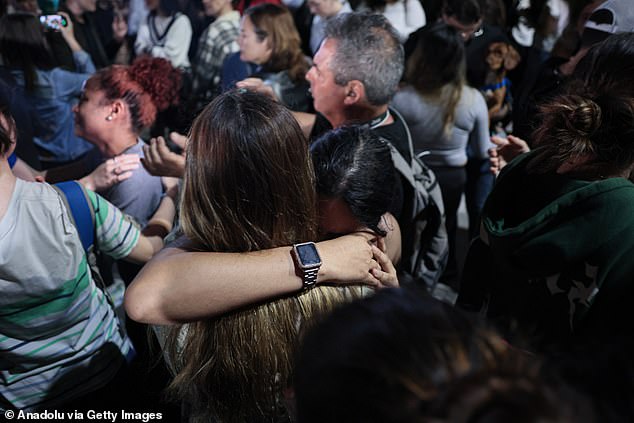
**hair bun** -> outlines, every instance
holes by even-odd
[[[178,103],[181,80],[181,74],[177,69],[173,68],[168,60],[160,58],[153,58],[149,56],[144,56],[134,61],[129,70],[130,77],[143,88],[144,91],[150,96],[153,103],[159,111],[167,109],[170,105]]]
[[[596,102],[589,98],[573,95],[570,99],[572,104],[566,104],[565,107],[570,110],[566,117],[568,121],[568,127],[577,133],[579,137],[586,138],[592,137],[601,126],[603,117],[601,107]]]

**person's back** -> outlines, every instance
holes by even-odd
[[[299,127],[288,110],[258,94],[232,91],[218,97],[207,106],[193,124],[188,149],[181,220],[184,233],[190,241],[190,247],[195,251],[245,252],[314,240],[316,233],[316,200],[308,147]],[[285,391],[292,377],[292,356],[297,343],[299,327],[347,299],[361,295],[360,289],[317,286],[283,298],[258,304],[243,304],[243,308],[214,319],[172,328],[167,340],[167,353],[177,372],[170,391],[188,404],[191,421],[266,421],[288,418]],[[312,283],[309,269],[304,278],[307,288]],[[247,274],[254,284],[258,283],[258,274]]]
[[[33,140],[41,150],[41,161],[49,163],[47,167],[77,159],[92,148],[86,141],[75,135],[72,111],[72,103],[78,99],[85,81],[95,69],[87,53],[78,48],[73,53],[78,72],[70,72],[53,66],[37,17],[33,15],[21,14],[3,16],[0,28],[0,41],[4,65],[9,69],[18,86],[24,88],[25,96],[40,116],[45,132]],[[72,39],[72,28],[68,36],[66,27],[63,32],[68,39]]]
[[[431,166],[463,166],[467,161],[466,146],[472,141],[479,156],[484,156],[489,145],[488,138],[488,119],[486,105],[480,93],[472,87],[463,86],[459,102],[456,106],[455,117],[451,128],[448,132],[443,124],[446,111],[443,104],[428,100],[418,94],[414,88],[408,86],[401,89],[395,96],[392,105],[402,113],[412,133],[416,155],[428,151],[423,160]]]
[[[3,311],[0,317],[0,349],[12,352],[4,357],[2,367],[2,399],[18,409],[41,409],[66,402],[103,386],[115,376],[133,350],[102,290],[95,285],[80,239],[57,192],[48,185],[17,180],[7,211],[0,221],[0,292],[0,307]],[[125,256],[135,239],[120,234],[101,246],[113,250],[114,256]],[[102,230],[97,232],[100,240],[105,241],[103,229],[116,221],[103,202],[101,212],[103,219],[98,220]],[[90,199],[96,207],[99,199],[94,197]]]
[[[627,303],[634,289],[630,279],[634,271],[629,257],[634,247],[631,242],[634,230],[631,218],[634,192],[634,185],[626,179],[634,166],[634,157],[631,147],[634,95],[632,88],[634,34],[614,35],[591,49],[579,66],[576,80],[560,95],[543,106],[542,123],[532,139],[539,148],[511,163],[500,176],[483,212],[481,239],[470,249],[465,266],[465,285],[458,300],[464,308],[479,309],[484,299],[488,304],[488,314],[506,328],[510,327],[534,334],[536,347],[552,344],[557,346],[605,338],[611,342],[620,336],[631,342],[632,328]]]

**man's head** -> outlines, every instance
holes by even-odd
[[[340,113],[348,106],[365,106],[373,107],[387,105],[395,93],[402,75],[404,64],[404,53],[396,32],[384,16],[364,13],[346,13],[333,18],[326,25],[324,42],[314,58],[314,65],[307,75],[315,103],[315,109],[328,117],[334,113]]]
[[[443,21],[448,25],[454,27],[465,41],[471,39],[475,33],[480,27],[482,23],[482,11],[477,0],[447,0],[443,8],[442,15]]]
[[[221,16],[232,11],[233,10],[232,1],[230,0],[202,0],[203,9],[206,16],[217,17]]]

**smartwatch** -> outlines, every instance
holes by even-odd
[[[297,269],[302,278],[304,291],[316,285],[318,272],[322,264],[322,262],[314,242],[307,242],[293,245],[293,249],[292,252]]]

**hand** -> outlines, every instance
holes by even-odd
[[[114,39],[120,44],[124,39],[127,34],[128,26],[126,21],[123,16],[119,13],[115,13],[114,18],[112,24],[112,30]]]
[[[380,280],[371,273],[373,269],[380,269],[380,266],[373,257],[373,252],[370,243],[372,240],[376,239],[376,235],[367,233],[357,232],[357,233],[346,235],[332,240],[319,242],[317,245],[322,261],[322,266],[319,271],[318,282],[333,282],[343,284],[348,284],[361,283],[376,287],[383,286]]]
[[[491,172],[497,175],[503,167],[507,165],[510,161],[521,154],[528,152],[531,149],[525,141],[515,136],[509,135],[507,139],[492,135],[491,140],[497,147],[489,149],[490,162],[491,166],[490,168]]]
[[[247,78],[243,80],[236,83],[236,88],[242,88],[250,90],[267,96],[275,101],[279,101],[279,100],[272,87],[259,78]]]
[[[392,262],[387,255],[386,252],[385,239],[382,237],[377,240],[377,245],[372,245],[373,258],[380,265],[380,269],[372,269],[371,274],[380,281],[382,287],[398,287],[399,284],[396,270]]]
[[[170,139],[180,147],[183,148],[183,152],[179,154],[170,151],[163,137],[154,138],[150,140],[150,144],[143,147],[145,157],[140,160],[149,173],[156,176],[163,176],[180,177],[184,176],[186,155],[185,150],[187,137],[177,133],[173,132],[170,135]]]
[[[139,167],[139,156],[136,154],[124,154],[107,160],[100,165],[92,172],[88,175],[79,181],[88,189],[95,191],[102,191],[120,182],[129,178],[133,175],[133,171]]]
[[[78,43],[74,35],[74,28],[73,23],[68,14],[62,11],[59,11],[58,14],[65,18],[66,22],[67,22],[67,26],[61,26],[60,31],[64,39],[73,52],[81,51],[82,49]]]

